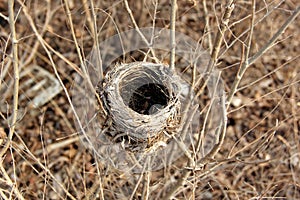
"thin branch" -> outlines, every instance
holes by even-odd
[[[170,45],[171,49],[170,58],[170,68],[173,70],[175,70],[175,51],[176,47],[175,32],[176,17],[177,5],[177,0],[171,0],[171,7],[170,24]]]
[[[285,98],[287,94],[287,93],[292,86],[292,84],[288,84],[286,88],[285,86],[286,89],[278,102],[270,112],[265,116],[257,123],[250,129],[239,138],[241,138],[245,137],[248,134],[252,131],[257,127],[263,123],[266,119],[270,117],[270,116],[279,106]],[[233,150],[236,146],[240,140],[240,139],[232,146],[230,153],[228,157],[233,157],[237,155],[238,153],[242,151],[248,147],[252,146],[250,145],[246,146],[236,152],[232,155],[231,154]],[[295,76],[293,80],[293,81],[297,80],[297,76]]]
[[[137,32],[140,36],[142,39],[146,44],[150,50],[151,54],[153,55],[153,59],[154,59],[156,63],[160,63],[158,59],[156,58],[155,53],[152,47],[152,44],[150,44],[143,34],[140,30],[140,29],[137,24],[132,13],[132,10],[130,8],[127,0],[124,0],[125,7],[127,12],[128,12],[130,18]]]
[[[8,17],[4,15],[0,12],[0,17],[4,19],[5,21],[9,21],[9,18]]]
[[[87,0],[81,0],[85,13],[87,22],[88,22],[89,27],[92,34],[93,35],[95,35],[95,31],[94,27],[93,22],[90,11]]]
[[[209,62],[206,72],[211,72],[214,66],[217,62],[218,60],[218,56],[220,49],[224,36],[225,31],[228,26],[228,23],[231,16],[231,14],[234,8],[234,5],[233,0],[229,0],[227,3],[226,9],[221,21],[220,27],[218,32],[214,43],[210,61]]]
[[[17,136],[20,142],[20,144],[15,143],[16,146],[15,147],[16,151],[20,154],[19,155],[23,157],[21,154],[20,150],[21,150],[27,153],[28,157],[31,159],[43,169],[45,174],[50,174],[48,175],[52,178],[53,182],[56,182],[60,188],[62,188],[68,197],[73,200],[76,200],[76,198],[72,196],[65,186],[64,186],[62,182],[57,179],[51,172],[49,168],[42,164],[39,158],[38,158],[30,151],[28,147],[23,140],[19,135],[15,135]],[[38,173],[40,172],[36,169],[30,164],[33,169],[36,173]],[[50,186],[53,190],[53,191],[57,192],[55,189]],[[25,160],[25,157],[24,158]]]
[[[300,83],[300,80],[296,80],[298,81],[292,81],[279,88],[273,90],[263,95],[248,102],[248,103],[236,108],[231,110],[226,113],[230,114],[236,112],[241,109],[247,106],[248,105],[252,104],[259,101],[260,100],[266,97],[279,91],[283,90],[288,87],[292,85],[296,85]]]
[[[2,158],[8,149],[11,143],[14,133],[17,119],[18,107],[19,84],[19,69],[18,48],[18,42],[16,34],[15,26],[14,11],[14,0],[9,0],[8,3],[9,19],[9,23],[11,32],[12,50],[13,58],[12,62],[14,70],[14,80],[13,101],[12,121],[9,123],[9,132],[8,139],[5,145],[1,151],[0,154],[0,159],[3,159]]]
[[[62,148],[71,144],[79,141],[80,137],[76,136],[77,137],[72,137],[68,139],[60,141],[61,142],[52,143],[46,147],[46,148],[44,151],[44,147],[43,149],[39,149],[34,152],[35,155],[38,155],[44,152],[45,151],[49,154],[51,152],[54,150]]]
[[[80,130],[84,135],[86,139],[90,145],[92,144],[90,140],[86,135],[86,133],[80,121],[79,117],[71,100],[71,98],[66,87],[65,87],[63,82],[57,70],[56,64],[54,63],[53,58],[49,49],[53,52],[55,53],[54,49],[53,48],[49,48],[50,46],[43,38],[38,32],[33,20],[29,14],[27,8],[21,0],[18,0],[18,3],[21,4],[23,9],[22,10],[32,29],[35,34],[36,38],[38,39],[41,44],[43,48],[46,52],[51,64],[54,71],[54,73],[61,85],[73,112],[75,116],[77,122],[78,122]],[[92,88],[93,90],[95,89],[93,88]]]
[[[227,4],[225,12],[223,16],[222,22],[219,30],[216,37],[213,48],[210,60],[206,70],[206,71],[209,75],[210,73],[217,62],[220,49],[223,39],[224,33],[228,24],[231,14],[234,8],[234,5],[233,0],[229,0]],[[221,133],[218,139],[218,142],[213,148],[204,158],[200,160],[200,163],[204,165],[206,163],[213,158],[216,153],[218,152],[222,145],[225,137],[227,120],[225,116],[226,116],[226,111],[223,110],[222,113],[224,115],[224,119],[220,125],[223,129],[220,128]],[[185,169],[181,178],[177,181],[176,185],[172,187],[172,188],[163,199],[171,199],[177,191],[185,182],[188,176],[190,175],[191,171],[186,169]],[[200,77],[195,85],[196,87],[200,83],[202,79]],[[203,88],[206,87],[207,83],[208,83],[208,79],[204,82]],[[225,101],[226,100],[222,97],[221,101]],[[189,164],[191,164],[190,162],[189,160]]]
[[[28,55],[26,55],[26,59],[23,64],[22,62],[20,68],[21,69],[25,66],[29,65],[35,57],[37,53],[38,49],[40,45],[41,44],[37,41],[35,41],[35,44],[30,48],[30,54]],[[49,24],[54,14],[54,11],[51,11],[51,1],[45,1],[47,2],[46,15],[45,21],[42,28],[41,35],[44,36],[44,34],[45,34]]]
[[[69,2],[66,0],[64,0],[66,11],[70,25],[70,27],[72,35],[76,48],[78,57],[79,57],[83,72],[84,72],[86,81],[87,81],[89,88],[94,93],[101,108],[103,108],[102,101],[101,100],[99,95],[96,91],[95,88],[92,83],[87,70],[86,67],[80,48],[77,41],[75,32],[72,19],[71,12],[69,6]],[[97,49],[97,61],[101,61],[101,57],[98,52],[99,50],[99,45],[100,44],[96,45]],[[103,75],[102,70],[102,66],[99,66],[100,70],[100,75],[99,79],[101,79],[102,81]],[[99,40],[95,40],[96,44],[98,41]],[[94,28],[94,32],[96,32],[96,28],[95,30]],[[96,33],[94,34],[98,35]],[[101,109],[103,110],[105,109]],[[95,24],[94,25],[95,27]],[[97,36],[96,37],[97,39]]]
[[[211,53],[212,49],[213,49],[212,38],[211,36],[210,29],[209,19],[207,7],[206,0],[203,0],[202,2],[203,6],[203,10],[205,18],[205,29],[207,33],[208,37],[209,52]]]
[[[37,38],[41,44],[44,50],[46,51],[47,55],[49,58],[53,68],[55,75],[63,88],[64,91],[66,95],[67,99],[70,104],[71,108],[80,127],[80,130],[84,133],[85,133],[84,129],[81,123],[70,97],[66,88],[58,73],[56,66],[54,62],[51,54],[45,44],[47,44],[46,43],[42,37],[38,32],[36,27],[30,15],[29,15],[27,7],[24,4],[21,0],[18,0],[18,1],[21,5],[23,9],[22,10],[31,27]],[[46,172],[50,174],[52,179],[56,181],[59,185],[66,193],[69,198],[75,200],[76,198],[71,194],[69,192],[60,181],[59,181],[51,174],[50,170],[41,164],[39,163],[43,168]],[[89,139],[89,138],[86,138],[89,143],[90,145],[91,143]],[[29,153],[33,156],[31,152],[29,150]]]
[[[273,36],[260,50],[251,57],[247,59],[244,61],[232,86],[229,94],[227,99],[228,103],[228,108],[230,104],[234,95],[236,92],[240,82],[244,74],[248,67],[252,64],[259,58],[268,50],[272,47],[274,43],[279,37],[286,29],[296,18],[299,15],[300,11],[300,6],[296,8],[293,13],[285,22]]]
[[[97,193],[100,193],[100,197],[102,197],[99,199],[106,199],[104,197],[103,184],[102,186],[103,182],[100,171],[98,160],[96,160],[96,164],[97,172],[99,180],[99,185],[98,183],[99,187],[99,190],[97,191],[101,191]]]
[[[283,0],[276,5],[276,6],[269,10],[268,10],[266,14],[255,22],[254,27],[263,21],[268,17],[276,10],[280,7],[279,6],[286,0]],[[250,28],[250,27],[244,31],[228,45],[226,49],[220,54],[220,57],[222,57],[227,51],[229,49],[238,41],[240,41],[240,37],[241,39],[245,34],[249,32]],[[229,25],[229,29],[230,28],[234,26],[239,23],[240,23],[245,19],[243,19],[232,23],[232,24]],[[264,10],[264,8],[257,11],[256,14],[258,14]]]
[[[214,43],[212,52],[210,60],[205,71],[206,74],[205,75],[206,79],[201,87],[195,97],[197,97],[201,94],[202,94],[207,85],[209,78],[208,78],[213,70],[214,67],[218,60],[218,56],[222,42],[224,37],[224,33],[226,29],[227,26],[228,28],[228,23],[231,16],[231,14],[235,6],[234,5],[233,0],[229,0],[227,3],[226,9],[221,21],[221,24]],[[203,76],[201,76],[197,81],[194,86],[195,87],[199,86],[203,79]]]
[[[100,65],[96,67],[98,67],[100,71],[99,72],[100,74],[99,79],[103,80],[103,75],[102,62],[100,49],[98,35],[96,19],[96,16],[94,8],[93,0],[90,0],[91,10],[93,17],[92,19],[93,23],[93,30],[94,44],[95,48],[96,46],[96,50],[97,56],[96,54],[97,61],[97,65]]]
[[[294,61],[299,59],[300,57],[300,55],[297,56],[292,58],[286,61],[285,63],[278,67],[261,77],[246,85],[242,86],[237,89],[237,91],[240,91],[244,89],[254,85],[259,82],[273,74],[285,67],[292,62],[294,62]]]
[[[77,41],[75,32],[73,23],[71,13],[69,6],[69,4],[67,0],[64,0],[65,5],[66,13],[67,14],[70,27],[72,36],[73,37],[73,41],[74,41],[77,52],[78,58],[79,56],[80,64],[83,66],[85,66],[83,58],[82,53],[79,46]]]
[[[219,110],[220,113],[218,113],[222,116],[222,120],[219,125],[218,129],[215,134],[216,134],[216,139],[215,144],[211,150],[198,162],[200,166],[206,165],[209,162],[214,159],[214,156],[218,153],[222,146],[225,138],[227,126],[226,108],[222,106],[222,109]],[[225,105],[225,94],[223,93],[220,97],[219,103],[222,105]],[[221,76],[221,72],[219,72],[218,78],[217,82],[219,83]]]
[[[228,109],[233,97],[236,92],[238,85],[245,71],[248,66],[248,61],[251,48],[251,45],[253,33],[255,18],[255,0],[252,0],[252,10],[250,26],[249,37],[245,53],[243,52],[242,58],[244,59],[242,60],[241,61],[241,65],[237,74],[237,76],[234,82],[234,86],[230,92],[227,99],[228,100],[227,109]],[[243,62],[244,60],[244,64]]]
[[[15,183],[12,182],[11,179],[7,173],[5,169],[2,165],[2,162],[0,165],[0,170],[2,175],[5,179],[7,183],[12,189],[18,198],[18,199],[23,200],[24,200],[24,198],[18,189]]]
[[[248,64],[250,65],[252,64],[259,58],[268,50],[272,47],[274,43],[279,37],[286,29],[296,18],[300,13],[300,6],[296,8],[293,13],[285,22],[280,28],[273,36],[269,41],[269,42],[264,45],[255,55],[250,58],[249,57]]]
[[[144,177],[144,184],[143,191],[142,195],[143,199],[147,200],[149,199],[150,187],[151,173],[152,175],[151,171],[146,171]]]
[[[252,11],[251,20],[250,29],[248,43],[246,47],[245,57],[246,61],[249,57],[250,52],[251,48],[252,37],[253,35],[254,26],[255,18],[256,2],[255,0],[252,0]]]
[[[3,191],[6,191],[1,189],[0,192],[0,197],[4,199],[5,200],[9,200],[9,198],[5,195]]]
[[[185,169],[183,170],[183,174],[182,176],[177,182],[165,196],[166,197],[161,198],[164,200],[169,200],[173,198],[175,194],[178,190],[179,189],[183,186],[186,180],[189,176],[191,172],[191,170]]]

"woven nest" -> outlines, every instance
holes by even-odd
[[[180,109],[181,105],[180,96],[182,93],[182,82],[178,76],[173,73],[168,67],[161,64],[157,64],[142,62],[135,62],[135,63],[119,65],[107,74],[103,82],[99,85],[98,90],[108,115],[105,126],[109,127],[107,132],[114,142],[121,142],[125,149],[134,152],[144,153],[153,151],[161,145],[167,143],[171,136],[175,135],[180,124]]]
[[[177,40],[176,52],[181,59],[176,64],[176,71],[172,71],[169,67],[163,64],[157,64],[146,62],[137,62],[116,65],[112,64],[124,52],[128,53],[143,48],[148,48],[135,30],[131,30],[110,38],[100,44],[101,60],[98,58],[99,52],[98,48],[93,49],[84,66],[84,75],[76,77],[72,93],[72,102],[77,113],[75,117],[77,128],[80,132],[84,146],[92,150],[93,154],[104,164],[126,172],[135,173],[160,169],[171,164],[191,148],[196,146],[198,150],[196,157],[199,159],[208,154],[218,141],[223,122],[226,118],[225,99],[223,84],[218,71],[214,70],[208,75],[205,71],[210,55],[197,46],[197,42],[186,36],[178,33]],[[168,44],[169,30],[143,29],[142,32],[149,41],[154,33],[153,47],[159,55],[160,50],[170,51]],[[197,75],[207,82],[205,95],[200,98],[196,97],[197,88],[191,88],[191,71],[186,72],[181,66],[187,66],[192,62]],[[126,45],[119,43],[119,37],[125,42],[131,41]],[[102,80],[102,70],[105,71],[105,76]]]
[[[89,88],[87,79],[75,80],[82,87],[74,90],[77,94],[72,100],[74,103],[82,126],[81,130],[83,137],[81,137],[84,145],[89,148],[102,163],[109,165],[121,170],[134,173],[139,173],[143,171],[157,170],[171,163],[183,155],[184,151],[175,141],[174,138],[188,146],[190,145],[191,139],[189,135],[182,136],[179,131],[182,126],[181,118],[182,114],[182,106],[186,103],[189,90],[189,85],[173,72],[169,67],[162,64],[157,64],[145,62],[133,62],[135,63],[117,65],[111,70],[107,72],[103,80],[97,84],[96,90],[100,98],[100,104],[97,98],[92,98],[92,92]]]

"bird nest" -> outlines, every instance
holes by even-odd
[[[154,151],[160,146],[166,146],[171,137],[175,135],[180,125],[180,113],[183,83],[181,79],[171,71],[168,67],[161,64],[156,64],[144,62],[135,62],[130,64],[123,64],[116,67],[107,74],[103,82],[99,84],[98,91],[108,114],[105,126],[108,127],[107,133],[111,138],[112,141],[121,143],[125,149],[134,152],[145,153]]]
[[[176,64],[176,71],[161,63],[137,62],[118,64],[112,64],[124,51],[128,53],[143,48],[149,48],[136,30],[131,30],[112,37],[102,42],[99,47],[92,50],[84,66],[82,65],[83,73],[75,79],[72,90],[72,102],[74,106],[76,123],[83,144],[104,164],[126,172],[138,173],[153,170],[157,170],[169,165],[188,152],[191,147],[197,147],[197,159],[202,158],[210,152],[218,141],[226,116],[224,87],[218,70],[214,70],[208,73],[204,70],[208,63],[209,54],[198,47],[197,42],[180,33],[177,34],[177,55],[181,58]],[[169,30],[147,28],[140,30],[149,41],[153,39],[152,47],[158,54],[160,50],[170,51],[168,44]],[[197,79],[202,77],[206,84],[206,93],[199,98],[196,94],[198,88],[192,87],[191,78],[194,71]],[[180,65],[187,66],[192,62],[194,67],[187,74]],[[103,69],[105,76],[101,77]],[[118,39],[122,38],[123,44]],[[100,57],[98,52],[102,52]]]
[[[84,145],[88,148],[104,163],[112,166],[118,169],[135,173],[152,170],[156,170],[170,164],[184,154],[185,149],[182,149],[182,144],[189,146],[191,142],[190,134],[182,135],[180,131],[183,124],[181,118],[183,110],[183,106],[189,100],[188,96],[190,89],[189,85],[167,66],[162,64],[157,64],[146,62],[133,62],[135,63],[117,65],[111,70],[107,72],[103,80],[98,83],[96,87],[96,94],[100,99],[92,98],[96,96],[89,88],[89,83],[86,78],[80,78],[80,80],[76,80],[78,88],[73,88],[73,97],[72,101],[76,109],[81,126],[79,128],[82,134],[81,138]],[[199,121],[189,127],[196,131]],[[180,144],[176,142],[180,140]]]

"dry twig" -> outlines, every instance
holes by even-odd
[[[17,120],[18,108],[19,85],[19,69],[18,48],[18,42],[15,28],[14,7],[14,0],[8,0],[9,23],[10,27],[11,34],[12,48],[13,62],[12,60],[14,71],[14,80],[13,101],[12,121],[9,124],[9,134],[5,145],[2,150],[1,148],[0,157],[0,166],[2,174],[3,175],[17,197],[22,200],[24,199],[23,195],[22,195],[17,186],[15,182],[14,184],[11,179],[2,165],[3,160],[2,160],[4,155],[7,151],[11,144],[12,139],[14,134]]]
[[[177,5],[177,0],[171,0],[171,6],[170,23],[170,45],[171,49],[170,58],[170,68],[173,70],[175,70],[175,51],[176,47],[175,32],[176,17]]]
[[[229,20],[231,16],[231,14],[234,8],[234,4],[233,0],[229,0],[227,3],[225,12],[221,20],[221,23],[215,39],[211,55],[211,58],[207,67],[207,68],[206,72],[210,73],[218,60],[218,56],[223,39],[225,30],[228,26]]]
[[[15,26],[14,11],[14,2],[13,0],[9,0],[8,2],[9,12],[9,22],[11,33],[12,48],[12,52],[13,58],[12,56],[13,61],[12,62],[14,70],[14,83],[13,102],[12,120],[9,124],[9,131],[8,140],[4,147],[1,151],[0,153],[0,157],[1,159],[6,152],[10,145],[10,143],[14,134],[15,129],[16,125],[18,109],[18,105],[19,85],[19,69],[18,48],[18,42],[16,34]]]
[[[252,34],[250,34],[249,42],[247,47],[245,60],[240,68],[238,73],[230,90],[230,92],[227,99],[228,105],[228,109],[233,97],[237,90],[239,84],[245,72],[251,64],[252,64],[259,58],[268,50],[272,47],[275,42],[279,37],[286,29],[296,18],[299,15],[300,11],[300,6],[295,9],[293,13],[278,30],[266,44],[256,53],[252,56],[253,57],[248,58],[250,49],[251,37]],[[253,15],[251,23],[251,28],[250,33],[252,33],[253,29],[254,19],[255,7],[253,7],[253,11],[252,15]]]
[[[130,18],[137,32],[149,48],[152,55],[153,55],[153,59],[154,59],[156,63],[160,63],[158,59],[156,58],[155,53],[152,47],[152,43],[151,45],[145,37],[143,33],[141,32],[139,27],[136,22],[132,13],[132,10],[130,8],[127,0],[124,0],[125,7],[127,12],[128,12]]]
[[[205,16],[205,29],[207,33],[208,37],[209,52],[211,53],[211,52],[213,48],[212,39],[210,31],[211,31],[210,29],[209,16],[207,8],[206,0],[203,0],[202,2],[204,14]]]

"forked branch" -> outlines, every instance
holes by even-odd
[[[296,18],[299,15],[300,11],[300,6],[296,8],[293,13],[278,30],[266,44],[256,53],[251,57],[249,58],[245,58],[244,62],[242,64],[236,77],[232,86],[229,94],[227,100],[228,105],[227,109],[228,108],[231,102],[233,97],[236,92],[240,82],[245,72],[251,64],[252,64],[259,58],[268,50],[272,47],[275,42],[279,37],[286,29]]]

